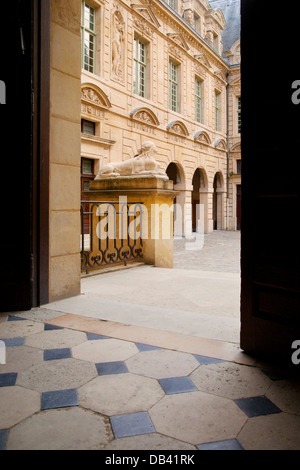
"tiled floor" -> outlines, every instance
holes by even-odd
[[[269,370],[241,353],[223,347],[212,349],[210,342],[173,333],[148,328],[130,326],[62,313],[43,308],[0,317],[0,338],[6,344],[6,364],[0,365],[0,450],[34,449],[167,450],[216,450],[300,449],[300,380],[282,375],[280,371]]]

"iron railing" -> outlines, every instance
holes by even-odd
[[[81,270],[87,273],[93,270],[118,264],[123,264],[126,266],[129,261],[139,260],[143,259],[142,220],[142,209],[143,203],[132,202],[92,201],[87,201],[83,200],[81,203]]]

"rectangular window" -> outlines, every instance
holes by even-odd
[[[82,17],[81,30],[82,52],[82,68],[90,72],[95,73],[96,63],[96,11],[89,4],[84,1],[82,4]]]
[[[169,108],[173,111],[178,111],[178,65],[171,61],[169,63]]]
[[[90,159],[82,158],[81,164],[82,162],[82,167],[81,169],[82,175],[93,175],[94,163],[94,161]]]
[[[237,167],[237,174],[241,174],[242,170],[242,161],[243,160],[239,159],[236,161]]]
[[[201,25],[200,18],[198,15],[194,13],[194,28],[197,33],[201,34],[201,28],[200,23]]]
[[[213,35],[213,48],[218,54],[219,50],[219,40],[218,35],[214,34]]]
[[[215,130],[218,131],[220,130],[220,93],[216,91],[215,92]]]
[[[200,123],[201,121],[202,123],[202,81],[196,78],[195,81],[195,120]]]
[[[176,8],[177,6],[177,0],[169,0],[169,6],[175,10],[178,8]]]
[[[134,41],[134,93],[142,97],[146,97],[146,77],[147,69],[146,71],[147,66],[146,61],[147,60],[146,53],[146,46],[143,42],[136,38]]]
[[[237,128],[238,134],[241,134],[241,97],[238,97],[237,100]]]
[[[82,119],[81,122],[81,132],[85,134],[91,135],[95,135],[95,123],[87,120]]]

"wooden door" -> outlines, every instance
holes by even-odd
[[[296,58],[298,53],[297,24],[300,11],[299,4],[295,3],[290,13],[288,22],[281,22],[282,10],[275,8],[270,8],[269,3],[258,0],[242,0],[242,157],[243,161],[242,176],[242,218],[241,231],[242,247],[241,276],[242,280],[241,297],[241,347],[247,352],[291,365],[292,343],[300,338],[300,264],[299,235],[297,227],[297,218],[300,212],[299,191],[300,106],[293,105],[291,98],[291,83],[299,77],[299,66]],[[279,57],[282,57],[280,73],[276,66]],[[279,23],[282,43],[277,43]]]

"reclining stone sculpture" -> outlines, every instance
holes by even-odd
[[[157,153],[156,145],[152,142],[144,142],[139,150],[137,155],[130,159],[125,161],[109,163],[103,166],[96,177],[95,180],[110,178],[127,177],[133,176],[138,177],[150,176],[168,179],[166,174],[161,168],[155,157]]]

